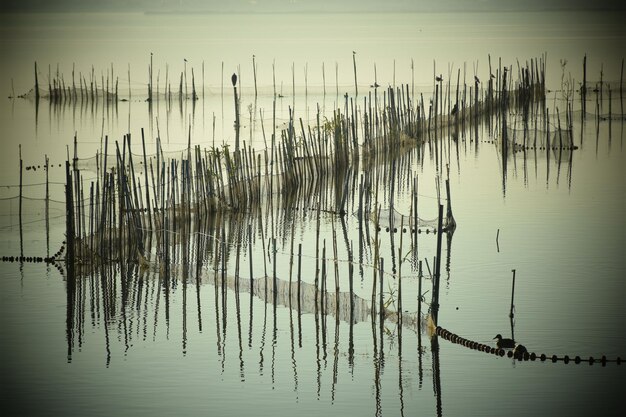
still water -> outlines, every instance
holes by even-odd
[[[242,280],[239,293],[229,286],[222,293],[214,282],[214,266],[208,255],[200,271],[183,269],[183,253],[197,260],[203,252],[193,243],[181,246],[172,281],[165,291],[157,268],[121,270],[119,266],[81,278],[74,300],[68,295],[64,265],[1,262],[0,364],[3,408],[15,415],[449,415],[619,415],[622,407],[619,396],[626,382],[622,364],[521,362],[477,352],[441,339],[433,345],[426,332],[386,321],[383,332],[366,314],[372,286],[371,253],[364,251],[364,272],[355,271],[354,292],[364,303],[355,322],[314,315],[306,298],[301,313],[283,297],[277,304],[265,295],[264,280],[256,281],[251,298],[249,281]],[[408,84],[427,99],[431,95],[433,72],[447,79],[489,79],[488,53],[494,68],[526,61],[546,53],[550,112],[565,108],[561,84],[571,72],[575,86],[582,78],[582,57],[588,53],[588,81],[594,86],[602,78],[612,84],[612,113],[621,112],[618,92],[625,31],[616,17],[599,14],[565,13],[469,15],[270,15],[260,16],[30,15],[2,16],[2,97],[25,92],[33,85],[33,62],[37,59],[44,84],[57,65],[67,83],[75,62],[76,73],[105,75],[112,65],[125,101],[114,105],[52,105],[24,100],[0,100],[1,137],[0,256],[20,254],[18,144],[25,164],[23,246],[26,256],[44,256],[57,252],[64,238],[64,160],[76,134],[81,158],[92,157],[106,134],[114,141],[129,131],[138,139],[143,130],[152,153],[158,135],[169,152],[184,149],[191,131],[192,143],[210,147],[233,142],[233,109],[230,73],[239,72],[243,106],[243,136],[258,149],[265,145],[261,131],[271,126],[273,87],[284,97],[276,103],[277,126],[285,128],[291,106],[305,122],[314,122],[318,104],[326,115],[343,102],[343,93],[355,94],[352,50],[356,52],[359,94],[364,95],[375,80],[382,85]],[[580,111],[573,122],[575,151],[565,157],[546,151],[511,154],[505,164],[496,143],[499,134],[481,125],[478,136],[465,132],[446,152],[457,230],[445,249],[438,324],[466,338],[490,345],[497,332],[510,337],[511,269],[516,269],[514,337],[534,353],[615,359],[626,355],[624,276],[626,166],[623,119],[595,121],[596,96],[605,116],[610,105],[606,89],[601,100],[594,92],[589,98],[587,121],[581,123]],[[314,282],[316,216],[277,210],[275,225],[264,218],[265,237],[276,231],[278,275],[284,285],[290,281],[291,238],[303,244],[302,285]],[[165,86],[165,69],[175,85],[186,64],[198,81],[205,65],[201,99],[193,104],[145,104],[150,52],[155,56],[155,83]],[[420,218],[437,217],[436,165],[427,147],[424,159],[410,158],[411,172],[394,195],[398,212],[409,214],[411,177],[419,176]],[[414,314],[417,309],[417,272],[410,256],[403,263],[403,309]],[[345,226],[333,216],[321,214],[320,228],[330,250],[333,227],[356,242],[356,218],[348,216]],[[264,262],[271,272],[271,254],[255,231],[252,258],[256,280],[264,276]],[[50,158],[50,232],[47,236],[44,217],[44,154]],[[399,238],[381,233],[381,253],[390,272]],[[419,260],[433,260],[435,237],[419,235]],[[341,290],[346,291],[348,266],[344,261],[338,264]],[[397,297],[398,282],[393,278],[385,289],[388,300]],[[258,98],[254,98],[252,54],[258,66]],[[249,254],[242,251],[241,275],[248,278]],[[348,260],[347,244],[338,246],[338,260]],[[237,220],[228,224],[229,233],[248,227]],[[423,292],[430,301],[430,280],[425,279]],[[227,272],[233,277],[235,261],[230,257]]]

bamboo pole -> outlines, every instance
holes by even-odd
[[[513,276],[512,279],[512,288],[511,301],[510,312],[509,317],[512,318],[514,317],[514,300],[515,282],[516,270],[514,269],[512,269]]]

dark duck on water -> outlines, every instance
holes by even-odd
[[[495,341],[497,339],[496,344],[498,348],[507,349],[511,349],[515,348],[516,344],[514,340],[513,339],[503,338],[501,334],[497,334],[494,338]]]

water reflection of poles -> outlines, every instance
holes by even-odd
[[[263,325],[262,330],[261,341],[259,353],[260,357],[259,364],[259,372],[262,376],[264,367],[264,351],[266,334],[267,322],[267,308],[268,304],[266,301],[264,305]],[[265,282],[264,289],[265,293],[264,300],[267,300],[267,276],[265,276]]]
[[[328,302],[327,295],[327,279],[326,256],[326,239],[323,240],[322,259],[321,284],[320,299],[320,310],[321,330],[323,358],[326,364],[327,352],[327,316],[328,312],[327,307],[328,307],[327,302]]]
[[[66,330],[67,352],[67,361],[69,364],[72,360],[72,355],[74,344],[74,316],[76,297],[76,289],[75,287],[76,281],[74,269],[73,261],[67,263],[68,268],[67,273],[66,298]]]
[[[441,243],[443,231],[442,227],[443,207],[440,203],[439,208],[438,220],[437,233],[437,242],[436,259],[434,267],[435,269],[433,276],[433,283],[431,309],[432,317],[434,322],[438,323],[439,298],[440,276],[441,254]]]
[[[381,385],[380,381],[381,367],[381,363],[378,352],[379,352],[374,315],[372,315],[372,319],[371,323],[372,329],[373,356],[374,366],[374,378],[375,398],[375,402],[376,410],[375,414],[377,417],[382,415],[381,402]],[[382,350],[382,345],[380,347]]]
[[[45,155],[45,163],[44,168],[46,171],[46,210],[46,257],[50,258],[50,188],[49,186],[50,182],[48,181],[49,175],[48,175],[50,168],[50,162],[47,155]]]
[[[334,351],[333,372],[333,376],[331,388],[331,400],[334,404],[335,398],[335,389],[338,379],[338,370],[339,348],[339,315],[337,312],[335,322],[334,345]],[[337,310],[339,304],[337,296],[336,300]]]
[[[225,349],[226,342],[227,318],[227,304],[226,281],[227,265],[226,256],[226,252],[227,238],[224,226],[222,228],[221,237],[222,235],[221,248],[221,290],[222,312],[222,342]],[[224,354],[223,358],[226,356]]]
[[[512,340],[515,340],[514,333],[514,298],[515,284],[516,270],[512,269],[513,276],[512,277],[512,286],[511,303],[509,316],[510,320],[511,330],[511,336]]]
[[[196,236],[196,272],[195,270],[196,278],[196,301],[197,305],[198,327],[198,331],[202,333],[202,324],[200,288],[201,284],[202,261],[202,257],[204,252],[204,246],[205,238],[201,239],[201,235],[200,231],[203,224],[201,218],[198,218]]]
[[[23,164],[21,148],[21,143],[19,146],[19,222],[20,244],[20,260],[23,264],[24,255],[23,246],[23,220],[22,216],[23,200]],[[71,197],[68,194],[67,198]],[[72,206],[68,206],[68,210],[69,208]],[[68,187],[71,188],[71,185]]]
[[[320,348],[320,327],[318,311],[318,305],[316,297],[315,304],[315,312],[314,316],[315,320],[315,327],[316,349],[316,372],[317,394],[317,399],[320,400],[321,382],[321,371]],[[315,292],[317,295],[317,285],[315,288]]]
[[[402,350],[402,325],[400,320],[397,327],[398,329],[398,376],[400,408],[400,415],[403,417],[404,415],[404,391],[403,387]],[[401,309],[400,312],[401,315]]]
[[[218,276],[219,268],[219,251],[218,247],[219,237],[219,229],[215,230],[214,247],[215,248],[214,255],[214,260],[213,264],[214,272],[214,303],[216,326],[216,335],[217,349],[218,355],[222,355],[221,346],[221,337],[220,320],[219,297],[219,274]]]
[[[186,248],[183,255],[184,257],[182,261],[182,274],[183,286],[182,309],[182,353],[184,357],[186,355],[187,345],[187,290],[189,274],[189,263],[187,257],[188,252],[189,254],[189,239],[185,239],[183,244]]]
[[[293,309],[290,308],[290,312],[289,316],[290,322],[290,341],[291,359],[293,372],[294,384],[294,390],[296,393],[296,399],[298,396],[298,381],[297,364],[295,354],[294,330],[293,319]],[[290,297],[291,299],[291,292]]]
[[[107,284],[107,278],[112,276],[111,266],[106,266],[102,263],[100,272],[101,278],[102,300],[102,307],[104,318],[105,346],[107,354],[106,359],[107,368],[110,363],[111,358],[110,341],[108,325],[108,319],[112,316],[110,300],[111,295],[111,290]],[[158,298],[155,313],[155,334],[156,332],[156,315],[158,312]],[[70,268],[68,264],[68,273]],[[72,274],[73,272],[73,266],[72,269]]]
[[[254,279],[253,270],[252,244],[253,235],[252,234],[252,226],[248,224],[248,235],[249,257],[250,280],[249,297],[249,326],[248,347],[252,348],[252,336],[253,314],[253,298],[254,293],[253,288]]]
[[[301,314],[301,266],[302,246],[301,242],[298,246],[298,258],[297,281],[297,301],[298,323],[298,345],[301,349],[302,345],[302,337]]]
[[[433,335],[431,339],[432,369],[433,367],[433,387],[436,398],[436,410],[439,417],[443,415],[442,410],[442,404],[441,381],[439,350],[438,337],[437,335]]]
[[[423,379],[422,348],[421,326],[422,320],[421,312],[422,294],[422,261],[419,261],[418,266],[418,308],[417,321],[418,353],[418,373],[419,387],[421,390]]]
[[[235,276],[235,299],[236,311],[237,329],[238,335],[239,353],[240,375],[241,380],[245,379],[244,367],[243,352],[242,336],[241,325],[241,319],[239,281],[239,266],[240,246],[241,236],[237,236],[237,246]]]

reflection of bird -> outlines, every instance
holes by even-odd
[[[441,75],[435,77],[436,81],[441,82],[443,81],[443,79]]]
[[[502,334],[498,334],[493,338],[497,340],[496,344],[498,348],[511,349],[515,347],[516,345],[515,341],[512,339],[504,338],[500,335]]]
[[[233,86],[235,86],[237,82],[237,76],[234,72],[231,78],[231,79]]]
[[[480,81],[478,77],[476,76],[475,77],[474,75],[475,83],[479,84],[477,83],[480,83]]]

